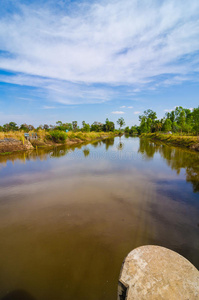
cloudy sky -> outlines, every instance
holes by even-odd
[[[115,122],[120,116],[124,117],[127,125],[133,125],[138,123],[138,115],[148,108],[157,111],[159,117],[163,117],[166,111],[180,105],[188,108],[199,106],[199,1],[167,0],[105,0],[99,1],[39,0],[1,0],[0,25],[0,125],[12,121],[37,125],[46,123],[53,124],[58,120],[65,122],[76,120],[80,123],[84,120],[90,123],[97,121],[104,121],[107,117]]]

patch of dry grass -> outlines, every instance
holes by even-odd
[[[22,140],[23,135],[24,137],[24,132],[20,131],[10,131],[8,132],[0,132],[0,139],[9,138],[17,139],[18,140]]]
[[[67,133],[65,133],[68,141],[77,139],[83,141],[89,141],[102,138],[109,137],[114,137],[115,135],[115,133],[111,132],[84,132],[78,131],[80,132],[74,132],[70,131]],[[10,131],[8,132],[0,132],[0,139],[8,138],[12,138],[24,142],[24,131]],[[45,141],[49,140],[50,134],[51,133],[43,129],[41,129],[37,131],[38,142],[44,142],[45,144]],[[34,134],[35,132],[35,131],[30,131],[29,134],[31,137],[33,132]]]
[[[143,134],[142,136],[148,137],[152,139],[161,141],[175,146],[181,146],[189,148],[194,145],[199,143],[198,137],[196,136],[188,136],[173,134],[168,134],[154,133],[150,133],[148,134]]]

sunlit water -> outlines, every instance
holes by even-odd
[[[83,300],[115,300],[117,292],[117,283],[122,262],[127,253],[139,245],[152,244],[165,246],[183,255],[199,268],[199,154],[135,138],[118,137],[114,139],[71,148],[62,148],[34,151],[30,153],[20,153],[7,157],[1,156],[0,162],[0,299],[14,291],[21,290],[29,294],[21,300],[64,300],[68,299]]]

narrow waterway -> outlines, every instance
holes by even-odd
[[[117,293],[117,284],[122,261],[129,251],[138,246],[149,244],[161,245],[176,251],[184,256],[199,269],[199,154],[185,150],[151,142],[146,139],[120,137],[71,148],[61,148],[33,151],[29,153],[18,153],[14,155],[0,157],[0,300],[4,299],[5,295],[14,292],[26,296],[25,300],[92,300],[115,300]]]

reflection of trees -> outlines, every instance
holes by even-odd
[[[55,148],[52,152],[51,150],[50,156],[53,157],[60,157],[64,156],[68,153],[68,149],[66,148]]]
[[[118,151],[119,150],[123,150],[124,146],[125,145],[121,142],[119,142],[117,146]]]
[[[152,158],[156,152],[160,153],[160,154],[166,161],[168,165],[169,166],[179,174],[181,169],[184,168],[186,171],[186,179],[187,181],[192,183],[194,192],[195,192],[199,191],[199,154],[191,151],[182,149],[180,148],[176,148],[166,145],[157,143],[157,144],[152,142],[147,139],[140,139],[140,146],[138,152],[143,154],[147,158]]]
[[[140,137],[140,143],[138,152],[145,156],[146,159],[150,159],[153,158],[154,154],[158,151],[158,146],[146,139],[141,139]]]
[[[106,148],[106,152],[109,148],[109,147],[114,145],[114,138],[109,138],[101,141],[105,144]]]
[[[85,157],[86,157],[90,154],[90,150],[87,148],[86,147],[83,151]]]
[[[65,147],[57,147],[51,148],[38,148],[35,150],[27,151],[13,152],[12,154],[8,155],[0,155],[0,163],[11,161],[14,163],[15,160],[19,160],[24,162],[28,160],[28,161],[32,160],[30,161],[42,160],[40,161],[46,160],[50,157],[58,157],[56,158],[66,155],[68,152],[69,148]],[[69,149],[73,151],[76,148],[71,148]]]
[[[118,151],[119,150],[123,150],[124,146],[124,143],[121,142],[121,137],[119,137],[119,142],[117,146]]]
[[[95,141],[90,144],[95,148],[101,145],[101,141]]]

